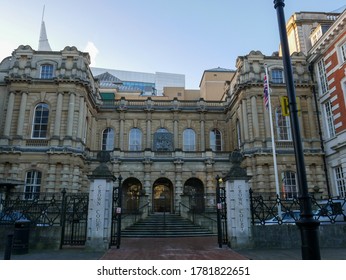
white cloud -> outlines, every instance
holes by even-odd
[[[88,42],[86,48],[85,46],[84,52],[88,52],[90,56],[91,61],[91,65],[89,66],[95,66],[96,64],[96,56],[98,55],[99,51],[93,42]]]

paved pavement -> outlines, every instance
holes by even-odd
[[[156,259],[165,260],[301,260],[301,254],[300,249],[259,249],[233,250],[224,245],[221,249],[218,246],[216,237],[188,237],[186,238],[123,238],[122,243],[119,249],[113,248],[106,251],[88,251],[83,248],[65,248],[61,250],[30,250],[28,254],[18,255],[11,255],[11,260],[158,260]],[[346,248],[321,248],[321,260],[346,260]],[[0,259],[4,258],[4,252],[0,250]]]
[[[244,249],[242,250],[238,250],[237,252],[245,257],[249,259],[256,260],[302,260],[301,249]],[[346,248],[320,248],[321,260],[346,260]]]
[[[182,238],[132,238],[122,239],[122,243],[119,249],[112,248],[101,258],[104,260],[119,260],[123,259],[130,260],[228,260],[246,260],[247,258],[225,246],[223,248],[219,248],[216,237],[186,237]]]

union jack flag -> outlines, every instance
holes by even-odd
[[[269,92],[267,80],[267,75],[265,75],[264,78],[264,91],[263,89],[264,96],[263,94],[265,108],[268,110],[269,106],[269,95],[268,97]]]

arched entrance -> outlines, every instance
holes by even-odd
[[[124,212],[129,213],[135,213],[138,211],[139,207],[139,203],[140,195],[142,191],[142,186],[141,182],[137,179],[133,177],[130,177],[125,180],[122,185],[123,195],[123,204]]]
[[[153,212],[167,212],[171,213],[173,208],[172,206],[173,204],[173,185],[171,181],[169,179],[165,178],[159,178],[154,182],[153,187]]]
[[[204,212],[205,208],[204,187],[203,183],[200,179],[196,178],[190,178],[185,182],[184,187],[184,193],[190,196],[190,207],[196,212]]]

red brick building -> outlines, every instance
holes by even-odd
[[[315,27],[311,34],[312,47],[308,54],[308,60],[313,66],[317,87],[316,94],[320,107],[321,125],[322,133],[326,155],[326,166],[329,174],[330,190],[330,195],[346,197],[346,12],[345,10],[329,28],[321,24]]]

